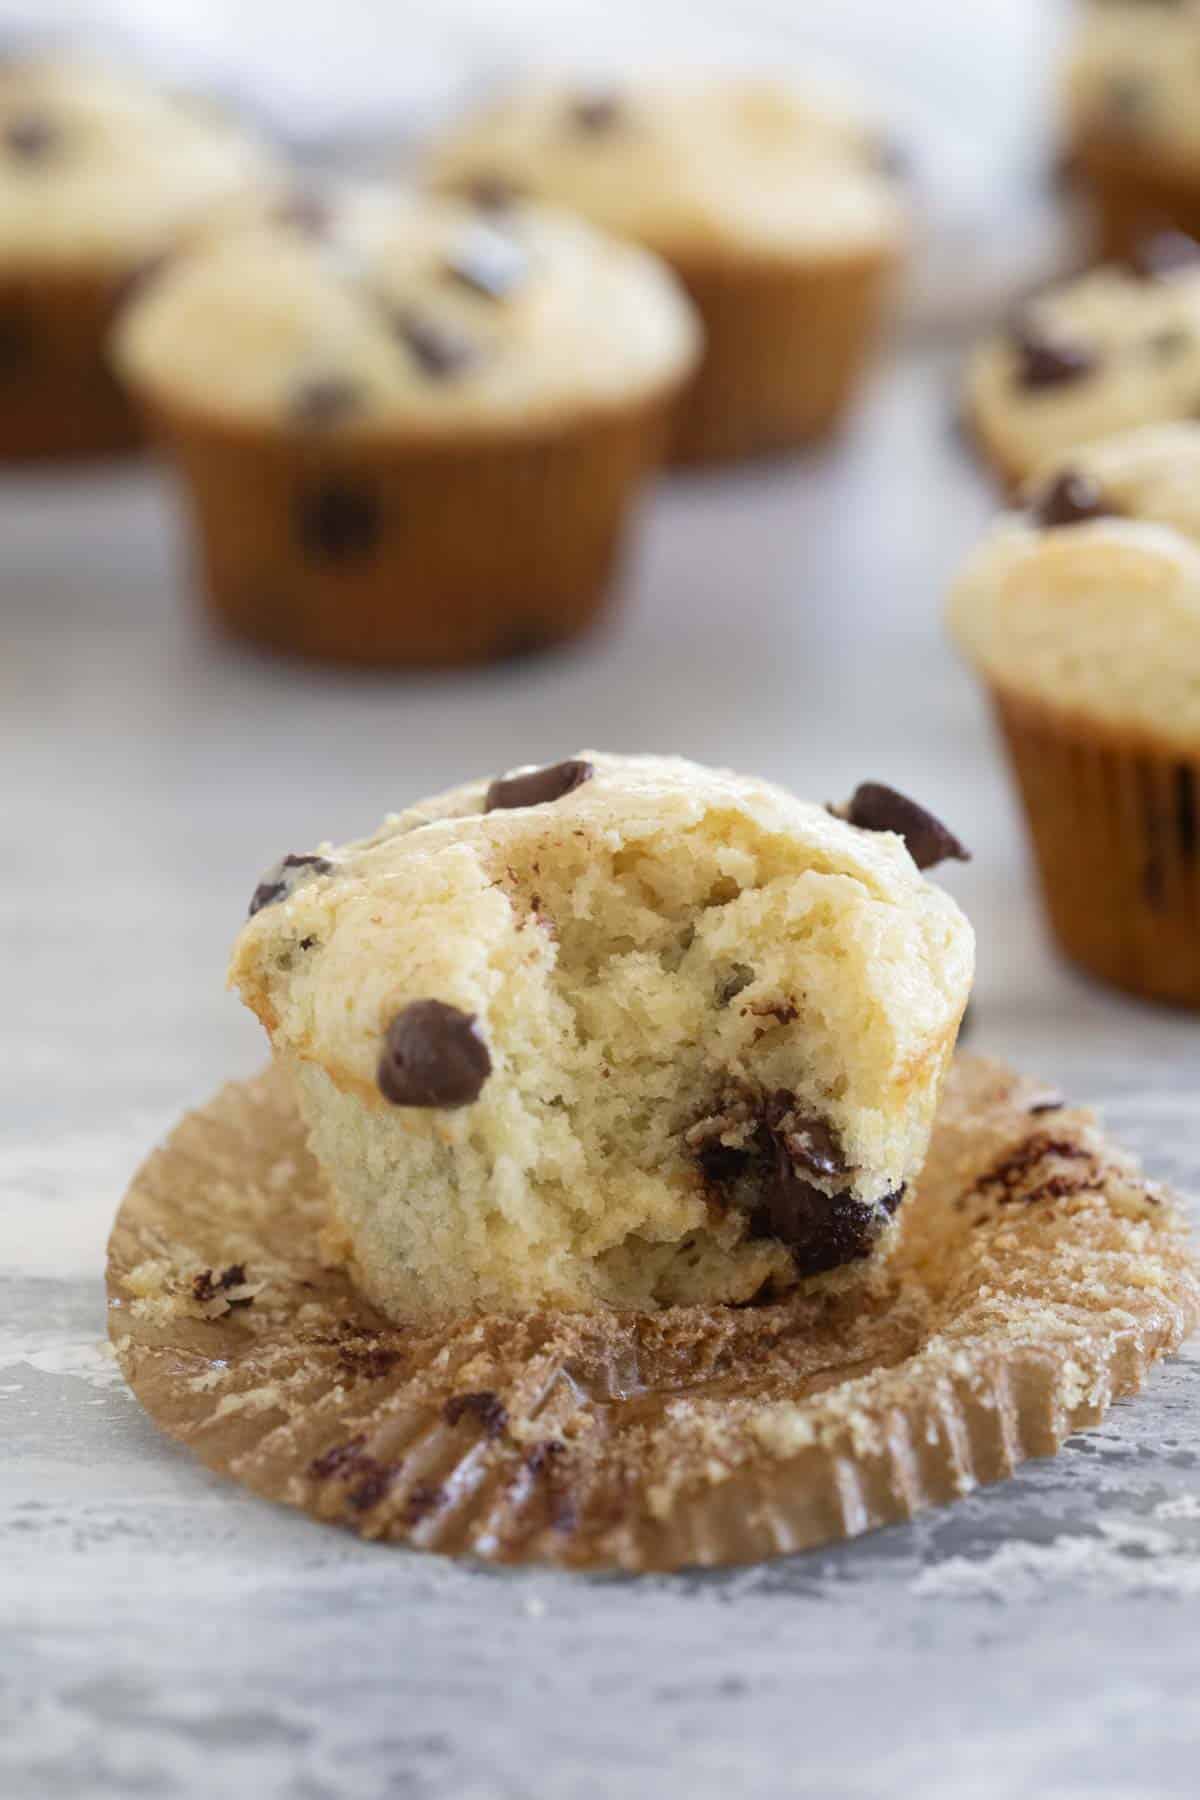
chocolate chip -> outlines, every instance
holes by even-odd
[[[525,1466],[532,1475],[540,1476],[552,1470],[559,1459],[566,1455],[566,1445],[562,1440],[552,1438],[537,1442],[527,1451],[524,1460]]]
[[[314,558],[324,560],[342,560],[364,555],[374,549],[380,537],[381,520],[379,503],[373,495],[361,489],[338,483],[324,483],[299,493],[295,502],[294,525],[297,537],[303,549]]]
[[[397,1106],[454,1109],[475,1102],[493,1068],[488,1048],[476,1029],[476,1016],[436,999],[414,1001],[395,1016],[387,1030],[377,1072],[377,1083],[384,1097]]]
[[[1017,355],[1015,378],[1018,386],[1028,390],[1036,390],[1073,383],[1087,377],[1099,366],[1099,357],[1089,346],[1072,341],[1038,325],[1026,318],[1013,325],[1012,336]]]
[[[255,889],[250,903],[248,916],[252,917],[264,907],[286,899],[309,877],[330,872],[333,866],[326,858],[312,854],[288,854],[266,872]]]
[[[620,123],[623,113],[622,101],[615,90],[597,91],[591,93],[578,95],[570,103],[567,117],[572,128],[580,132],[601,134],[609,132]]]
[[[525,249],[504,233],[480,223],[446,257],[445,268],[449,276],[486,298],[499,301],[508,297],[526,278],[529,265]]]
[[[1193,334],[1185,326],[1177,325],[1161,329],[1149,335],[1145,341],[1145,349],[1156,361],[1168,361],[1185,354],[1193,348],[1195,341]]]
[[[333,210],[329,203],[316,193],[306,190],[299,190],[286,199],[275,209],[274,216],[276,222],[312,238],[320,238],[328,234],[333,224]]]
[[[308,1474],[315,1479],[325,1479],[351,1471],[363,1461],[366,1441],[365,1435],[358,1435],[340,1444],[335,1444],[311,1461],[308,1466]]]
[[[879,135],[869,141],[866,148],[868,166],[876,172],[896,181],[905,181],[911,178],[913,171],[913,162],[910,150],[896,140],[885,135]]]
[[[419,1524],[422,1520],[445,1504],[448,1497],[445,1487],[433,1482],[421,1481],[414,1484],[406,1496],[404,1507],[405,1522],[411,1526]]]
[[[508,1416],[506,1408],[495,1393],[485,1390],[454,1395],[445,1402],[442,1410],[444,1422],[451,1427],[455,1426],[465,1418],[473,1418],[481,1426],[486,1437],[493,1438],[502,1434],[507,1426]]]
[[[772,1128],[778,1136],[793,1169],[804,1168],[814,1175],[831,1177],[844,1175],[848,1170],[839,1138],[832,1128],[819,1119],[802,1116],[778,1121]]]
[[[1067,527],[1114,515],[1116,509],[1106,499],[1098,483],[1083,471],[1068,468],[1060,473],[1044,487],[1034,500],[1032,514],[1034,521],[1044,528]]]
[[[1031,1103],[1026,1110],[1032,1116],[1041,1116],[1050,1114],[1064,1109],[1066,1102],[1065,1098],[1059,1094],[1052,1094]]]
[[[288,409],[290,418],[297,423],[317,427],[335,424],[361,408],[363,401],[362,389],[349,378],[334,375],[314,378],[301,383],[293,392]]]
[[[791,1092],[780,1090],[756,1099],[741,1092],[720,1101],[713,1113],[688,1132],[685,1139],[695,1154],[711,1201],[745,1209],[751,1236],[776,1238],[788,1247],[800,1275],[816,1274],[868,1256],[881,1227],[880,1208],[889,1213],[899,1204],[903,1189],[889,1195],[874,1206],[818,1183],[834,1183],[850,1173],[837,1133],[824,1121],[800,1111]],[[722,1134],[738,1136],[737,1144],[722,1143]]]
[[[1109,125],[1124,131],[1135,131],[1141,126],[1150,108],[1152,95],[1148,83],[1138,75],[1121,75],[1113,76],[1106,88],[1104,98],[1104,110]]]
[[[481,172],[469,178],[459,191],[479,210],[487,212],[502,212],[509,209],[521,198],[524,191],[515,180],[497,173]]]
[[[1167,279],[1176,274],[1194,271],[1200,263],[1200,243],[1183,232],[1174,230],[1156,232],[1140,241],[1129,256],[1130,271],[1143,280]]]
[[[422,373],[434,379],[445,379],[463,372],[479,360],[479,346],[464,333],[445,323],[436,322],[410,309],[403,309],[392,316],[393,331],[410,352]]]
[[[361,1474],[361,1478],[347,1494],[348,1503],[357,1511],[367,1511],[379,1504],[387,1495],[399,1472],[395,1465],[382,1463],[365,1456],[358,1460],[356,1472]]]
[[[523,768],[496,779],[489,785],[485,800],[485,812],[554,803],[594,777],[594,766],[585,760],[569,759],[553,765]]]
[[[30,114],[10,120],[3,128],[3,143],[8,153],[22,162],[33,163],[45,160],[59,140],[59,131],[51,121],[40,115]]]
[[[716,989],[716,1005],[721,1006],[727,1005],[740,993],[755,980],[755,972],[750,966],[735,962],[718,981]]]
[[[240,1308],[253,1304],[254,1295],[237,1296],[229,1293],[246,1285],[247,1278],[244,1264],[236,1263],[226,1267],[217,1277],[211,1268],[201,1271],[193,1278],[191,1289],[194,1300],[202,1306],[223,1297],[228,1308]]]
[[[777,1179],[768,1187],[762,1205],[750,1216],[753,1235],[775,1237],[788,1247],[799,1276],[812,1276],[869,1257],[881,1227],[877,1210],[847,1193],[830,1196],[781,1166]],[[900,1195],[888,1195],[885,1210],[891,1213],[899,1203]]]
[[[929,812],[894,789],[881,783],[864,783],[859,786],[849,802],[838,814],[852,825],[865,830],[893,832],[903,838],[911,856],[919,869],[928,869],[947,859],[970,860],[970,854],[954,834]]]

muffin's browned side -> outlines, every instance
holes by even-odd
[[[701,315],[705,334],[704,360],[680,400],[672,439],[671,460],[677,464],[732,459],[798,447],[831,431],[846,411],[874,341],[894,256],[874,254],[850,260],[787,262],[669,256],[670,261]]]
[[[1022,795],[1051,925],[1067,956],[1107,982],[1149,998],[1200,1008],[1200,756],[1136,733],[1123,733],[1008,691],[993,690],[993,702]]]
[[[110,272],[53,269],[0,272],[0,462],[98,456],[128,449],[139,442],[141,434],[134,410],[110,368],[107,351],[109,331],[123,280]]]
[[[1072,175],[1094,204],[1097,223],[1096,253],[1101,260],[1128,256],[1147,235],[1168,225],[1200,239],[1200,168],[1179,167],[1157,156],[1130,138],[1110,139],[1095,136],[1077,141],[1070,151]]]
[[[673,390],[604,414],[596,413],[552,429],[439,439],[289,434],[239,425],[171,405],[152,404],[150,421],[175,458],[194,520],[203,593],[217,620],[232,632],[275,650],[362,664],[439,664],[493,660],[567,640],[591,625],[606,601],[616,560],[639,488],[661,460]]]

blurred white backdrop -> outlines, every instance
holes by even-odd
[[[539,63],[609,70],[677,62],[801,69],[816,56],[848,65],[915,151],[926,252],[913,300],[920,317],[940,321],[995,306],[999,293],[1042,276],[1060,253],[1060,230],[1042,192],[1052,148],[1048,102],[1067,0],[755,0],[4,0],[2,0],[0,33],[67,39],[141,57],[171,79],[208,85],[254,112],[302,153],[329,153],[367,164],[392,155],[447,110]]]

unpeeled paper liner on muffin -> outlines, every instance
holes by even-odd
[[[548,1314],[393,1327],[320,1259],[321,1183],[280,1075],[232,1085],[183,1122],[135,1178],[113,1230],[109,1255],[110,1333],[124,1374],[154,1420],[210,1466],[260,1494],[373,1538],[497,1561],[643,1570],[748,1562],[857,1535],[1006,1476],[1026,1457],[1053,1453],[1071,1431],[1098,1421],[1114,1398],[1140,1388],[1153,1361],[1176,1348],[1200,1318],[1200,1282],[1178,1207],[1102,1137],[1089,1116],[997,1064],[961,1056],[949,1076],[924,1176],[902,1209],[903,1229],[886,1296],[812,1295],[761,1307],[674,1310],[653,1316]]]

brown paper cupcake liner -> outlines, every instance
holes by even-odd
[[[634,501],[661,457],[672,394],[658,393],[619,410],[585,417],[558,429],[447,442],[261,431],[160,404],[150,406],[151,425],[174,454],[195,523],[201,588],[215,617],[228,631],[274,650],[357,663],[458,663],[504,658],[566,641],[590,626],[604,607]]]
[[[126,281],[110,272],[49,269],[0,273],[0,460],[7,462],[97,456],[126,450],[140,442],[141,433],[135,410],[111,371],[106,348],[113,315]]]
[[[154,1420],[207,1464],[258,1493],[374,1539],[498,1561],[641,1570],[746,1562],[859,1534],[1008,1475],[1024,1458],[1053,1453],[1071,1431],[1100,1419],[1113,1397],[1138,1389],[1154,1359],[1176,1348],[1200,1316],[1200,1286],[1179,1213],[1081,1113],[997,1065],[962,1057],[951,1071],[924,1175],[902,1210],[903,1228],[886,1295],[806,1295],[764,1307],[679,1309],[653,1316],[550,1314],[391,1326],[319,1254],[323,1190],[280,1074],[230,1086],[183,1123],[137,1175],[118,1216],[109,1249],[110,1332],[123,1373]]]
[[[1092,202],[1096,216],[1098,256],[1103,259],[1122,258],[1131,254],[1148,234],[1170,226],[1200,239],[1200,170],[1181,169],[1152,154],[1127,137],[1118,140],[1095,137],[1080,140],[1071,150],[1072,176]]]
[[[992,697],[1023,799],[1047,910],[1057,939],[1068,957],[1103,979],[1144,997],[1200,1007],[1200,759],[1144,736],[1116,732],[1010,692],[997,691]]]
[[[847,409],[873,345],[893,258],[875,255],[844,262],[792,264],[747,263],[674,259],[672,265],[701,315],[705,333],[704,359],[678,405],[671,446],[671,460],[679,464],[746,457],[800,446],[832,430]]]

